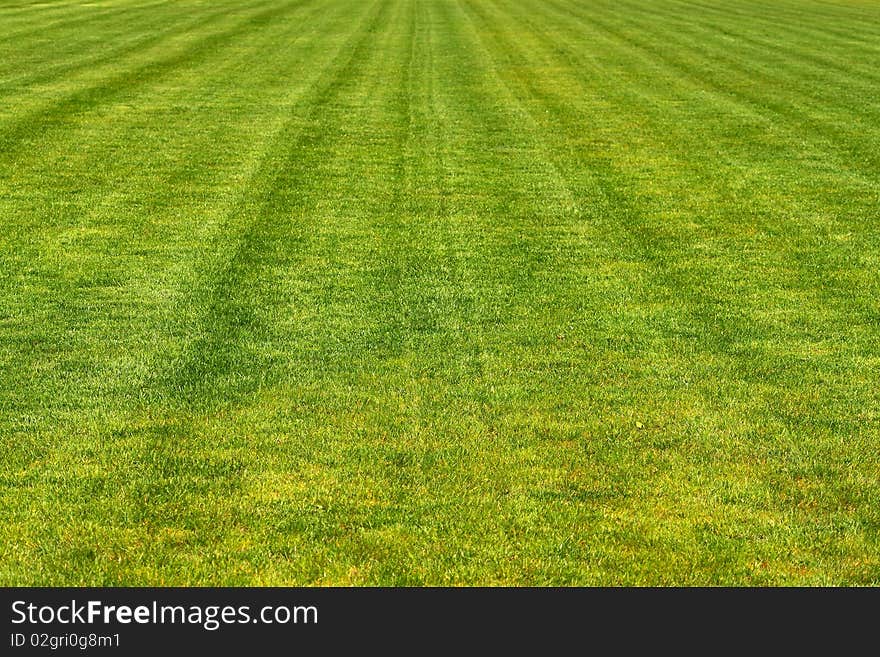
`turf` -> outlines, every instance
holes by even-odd
[[[560,585],[879,585],[880,564],[880,4],[864,0],[111,0],[88,3],[3,1],[0,9],[0,583],[7,585]]]

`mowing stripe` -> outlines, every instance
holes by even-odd
[[[42,48],[41,52],[53,52],[47,66],[40,66],[35,62],[35,70],[28,74],[20,69],[12,69],[13,77],[7,77],[3,82],[3,93],[21,95],[23,86],[36,88],[37,93],[49,82],[63,78],[68,85],[76,80],[74,73],[81,72],[92,78],[97,74],[96,67],[103,65],[116,66],[121,58],[130,55],[142,56],[141,52],[155,45],[160,45],[170,38],[190,33],[195,30],[202,30],[208,25],[229,15],[228,8],[221,5],[213,12],[200,12],[191,17],[184,18],[153,12],[147,6],[145,19],[137,20],[143,31],[132,36],[127,18],[118,24],[114,23],[117,32],[102,36],[100,46],[96,47],[94,37],[88,41],[66,43],[67,49],[63,51]],[[90,22],[90,30],[97,31],[96,27]]]
[[[191,66],[203,58],[217,55],[219,49],[248,31],[261,28],[265,23],[291,10],[291,2],[267,3],[270,8],[244,15],[243,20],[234,21],[233,26],[202,36],[196,43],[188,42],[186,46],[173,54],[125,70],[121,73],[69,94],[50,105],[20,118],[0,133],[0,145],[3,155],[0,164],[4,164],[22,148],[33,145],[31,139],[37,131],[42,136],[51,135],[52,131],[66,127],[66,121],[61,120],[76,114],[82,108],[92,108],[111,101],[136,88],[141,88],[167,75],[182,65]]]
[[[120,0],[100,9],[61,1],[47,8],[0,7],[0,25],[19,36],[0,44],[0,443],[0,582],[11,584],[872,584],[878,581],[879,266],[876,208],[880,205],[876,6],[854,2],[630,0],[228,0],[161,3]]]

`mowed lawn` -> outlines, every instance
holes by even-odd
[[[3,0],[0,17],[0,585],[880,585],[880,3],[864,0],[101,0],[93,2]]]

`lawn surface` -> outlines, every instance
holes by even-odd
[[[112,0],[91,2],[3,0],[0,17],[0,585],[581,584],[880,585],[880,4],[867,0]]]

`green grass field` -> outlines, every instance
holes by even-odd
[[[879,585],[880,569],[880,6],[875,0],[105,0],[93,2],[1,0],[0,25],[0,584],[11,585]]]

